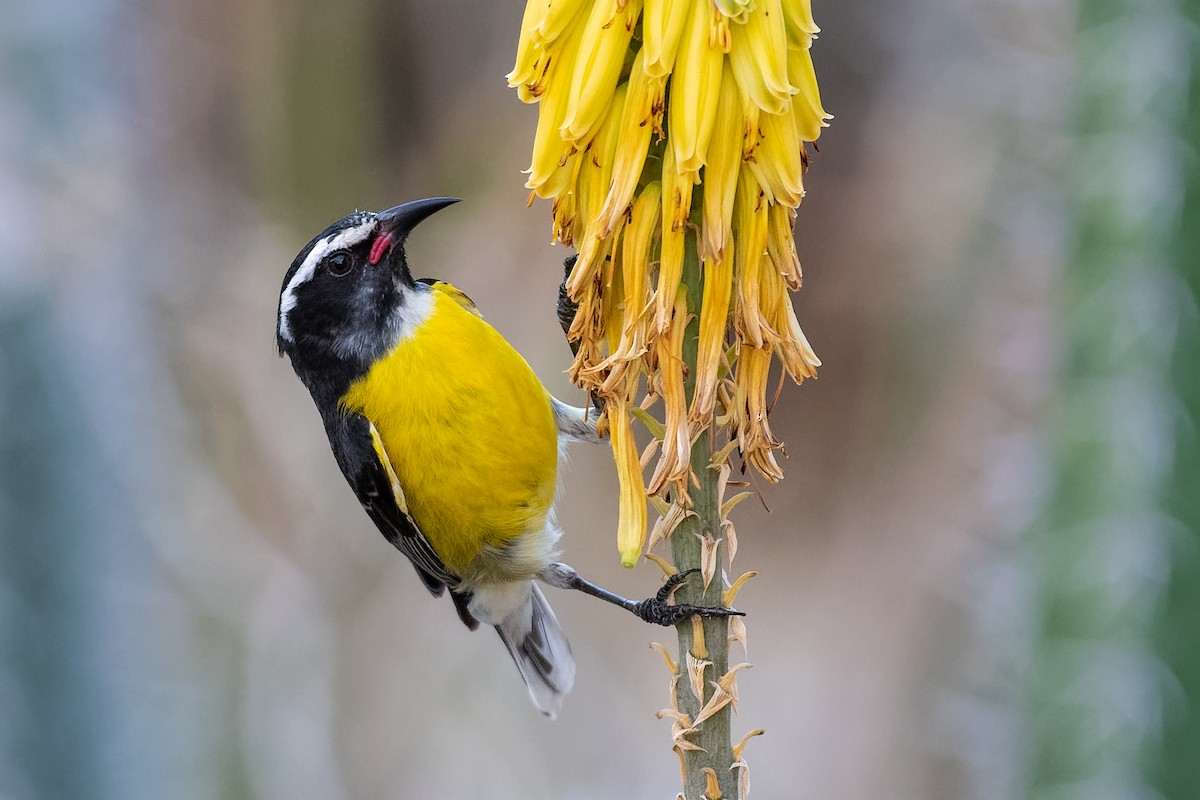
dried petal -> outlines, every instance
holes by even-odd
[[[732,753],[735,760],[741,760],[744,749],[746,745],[751,738],[765,734],[765,730],[760,728],[749,731],[742,737],[738,744],[733,747]]]
[[[723,800],[724,797],[719,785],[715,771],[710,767],[702,767],[701,772],[705,775],[706,783],[705,796],[706,800]]]
[[[653,546],[653,541],[647,547],[647,551],[643,554],[644,558],[656,564],[663,572],[665,576],[670,576],[679,572],[670,562],[658,555],[649,551],[649,548]]]
[[[674,675],[678,675],[678,664],[671,656],[666,646],[658,642],[651,642],[649,646],[659,652],[663,659],[669,671]]]
[[[706,646],[704,628],[702,620],[698,615],[691,618],[692,632],[692,646],[694,653],[697,658],[707,658],[709,654]]]
[[[701,543],[700,567],[704,587],[706,591],[710,585],[714,576],[716,575],[719,540],[709,534],[697,535]]]
[[[712,667],[712,662],[707,660],[695,658],[689,651],[686,656],[687,669],[689,684],[693,694],[698,703],[704,704],[704,670],[708,667]]]
[[[756,577],[758,573],[755,571],[749,571],[744,573],[725,590],[722,595],[722,604],[727,607],[731,607],[733,602],[744,583],[750,579]]]
[[[744,655],[748,655],[747,642],[746,626],[743,618],[739,616],[730,617],[728,641],[736,641],[741,646]]]

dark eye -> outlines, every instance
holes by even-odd
[[[353,261],[349,254],[343,251],[339,251],[328,256],[324,259],[323,264],[326,270],[334,277],[341,277],[350,273],[353,268]]]

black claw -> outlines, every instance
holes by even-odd
[[[676,625],[689,619],[694,616],[713,617],[744,616],[743,612],[721,607],[710,607],[687,604],[670,605],[666,602],[672,590],[692,574],[701,571],[694,568],[689,570],[669,576],[655,596],[635,604],[630,610],[643,621],[668,627]]]
[[[674,588],[685,581],[691,575],[701,571],[697,568],[691,569],[668,576],[656,594],[656,599],[661,602],[665,602]]]

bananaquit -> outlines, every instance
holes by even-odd
[[[687,573],[674,576],[653,598],[639,602],[624,599],[581,578],[572,567],[556,561],[560,532],[552,514],[560,449],[571,440],[595,440],[594,413],[566,405],[550,395],[521,356],[481,316],[467,296],[446,282],[412,278],[402,245],[417,223],[457,200],[434,198],[404,204],[379,213],[357,212],[332,224],[300,251],[284,277],[278,308],[277,344],[311,394],[320,413],[337,464],[366,511],[385,538],[411,561],[423,583],[435,597],[448,590],[461,621],[474,630],[480,621],[495,627],[513,659],[537,708],[553,717],[573,683],[575,666],[566,637],[537,582],[582,591],[628,609],[646,621],[672,626],[695,614],[730,614],[726,609],[668,604],[668,593]]]

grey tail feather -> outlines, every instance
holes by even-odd
[[[575,664],[568,641],[554,613],[538,585],[532,582],[529,601],[498,625],[496,629],[513,659],[528,689],[531,698],[536,707],[549,717],[554,718],[560,709],[564,698],[572,687],[575,674]]]

